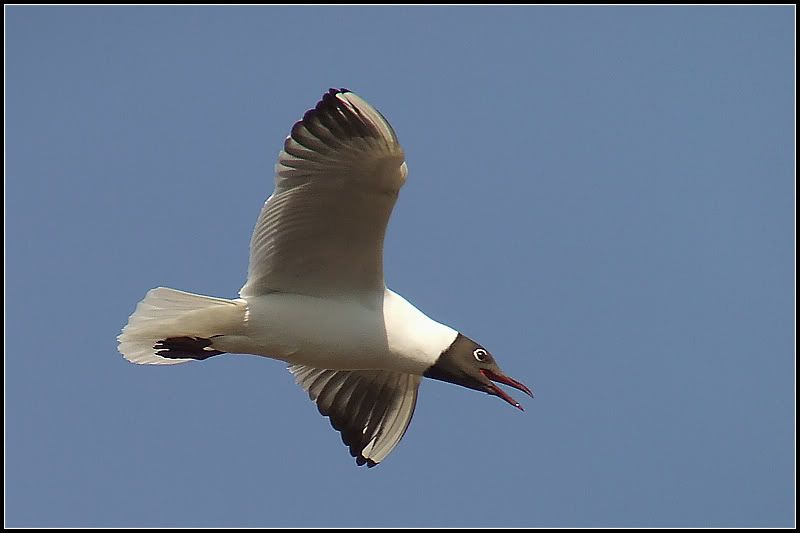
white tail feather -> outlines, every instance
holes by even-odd
[[[204,296],[168,288],[159,287],[148,291],[144,299],[138,303],[135,311],[130,317],[118,338],[119,344],[118,349],[127,360],[139,364],[174,364],[194,360],[168,358],[157,355],[154,345],[167,338],[189,336],[187,337],[210,338],[218,335],[233,334],[243,324],[246,305],[243,300],[231,300]]]

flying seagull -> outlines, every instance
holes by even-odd
[[[331,89],[292,128],[276,165],[275,189],[262,208],[251,239],[248,278],[237,299],[214,298],[162,287],[150,290],[136,308],[118,338],[119,350],[126,359],[136,364],[173,364],[205,359],[226,353],[252,354],[285,361],[295,379],[339,433],[358,465],[376,466],[395,448],[407,429],[415,408],[419,386],[423,377],[445,381],[497,396],[521,410],[522,406],[493,382],[501,383],[533,396],[529,388],[502,373],[489,350],[462,334],[426,316],[404,298],[386,287],[383,275],[383,242],[388,219],[407,174],[403,151],[391,126],[377,110],[348,89]]]

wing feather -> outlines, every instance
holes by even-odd
[[[333,427],[340,432],[343,441],[359,465],[375,466],[383,460],[395,447],[404,435],[413,415],[421,377],[404,373],[376,370],[339,371],[315,368],[301,365],[293,365],[288,368],[294,375],[296,382],[308,392],[310,398],[315,401],[321,414],[328,417]]]
[[[362,99],[349,91],[331,89],[314,108],[293,126],[277,161],[275,190],[263,207],[251,239],[248,280],[239,293],[244,297],[276,292],[284,292],[357,301],[370,306],[378,305],[376,297],[384,290],[383,269],[383,243],[386,227],[399,191],[407,175],[403,151],[392,128],[381,114]]]

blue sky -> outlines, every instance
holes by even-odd
[[[68,8],[6,7],[6,152],[5,519],[8,526],[787,526],[794,524],[794,247],[794,7],[260,8]],[[388,284],[430,315],[488,346],[508,373],[537,390],[535,400],[521,396],[526,413],[486,395],[440,382],[423,382],[413,423],[399,447],[376,469],[357,468],[339,438],[278,361],[231,355],[171,368],[132,366],[117,353],[115,338],[145,291],[158,285],[234,298],[246,275],[249,236],[262,203],[271,191],[273,164],[290,127],[330,87],[348,87],[372,103],[391,121],[405,149],[410,173],[389,226],[385,261]]]

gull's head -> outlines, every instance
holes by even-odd
[[[532,391],[525,385],[507,376],[501,371],[490,352],[480,345],[463,335],[459,333],[449,347],[440,355],[435,364],[428,368],[424,375],[430,378],[452,383],[491,394],[499,397],[514,407],[524,410],[519,403],[497,386],[494,382],[502,383],[521,391],[533,397]]]

